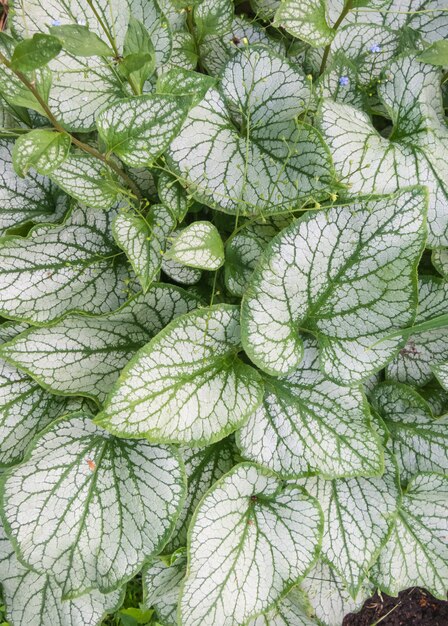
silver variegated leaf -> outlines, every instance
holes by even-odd
[[[145,441],[126,441],[113,438],[95,425],[90,417],[74,414],[51,425],[35,439],[24,462],[8,471],[3,477],[4,513],[7,529],[22,560],[39,573],[45,574],[49,571],[61,587],[64,598],[74,598],[95,588],[106,593],[117,589],[138,572],[144,561],[159,553],[170,536],[185,494],[184,472],[175,450],[165,446],[154,446]]]
[[[9,369],[17,367],[28,374],[44,387],[53,393],[65,395],[80,395],[89,397],[101,403],[116,381],[121,370],[135,353],[175,318],[197,307],[198,301],[195,297],[174,286],[155,283],[148,293],[139,295],[123,306],[119,311],[96,317],[77,315],[68,316],[55,325],[30,329],[19,335],[9,343],[0,347],[0,355],[10,363]],[[40,389],[40,395],[53,404],[61,403],[62,399],[54,398]],[[27,387],[37,387],[28,377],[16,372],[17,381],[27,381]]]
[[[392,458],[386,454],[385,473],[380,477],[329,481],[321,478],[309,478],[301,482],[307,491],[317,499],[323,510],[325,523],[322,544],[322,555],[340,575],[352,597],[356,598],[368,574],[370,568],[374,564],[392,529],[401,494],[399,484],[397,468]]]
[[[195,446],[207,445],[221,439],[241,426],[261,400],[262,384],[257,372],[236,357],[241,348],[240,341],[239,310],[236,306],[222,304],[194,311],[172,322],[136,355],[126,367],[108,398],[103,412],[97,417],[97,423],[120,437],[145,437],[156,442],[170,442]]]
[[[188,574],[182,589],[180,604],[180,622],[185,626],[211,626],[217,624],[243,625],[252,617],[268,609],[305,575],[317,557],[322,530],[322,516],[318,503],[298,486],[284,484],[273,475],[255,465],[245,463],[237,466],[217,482],[206,495],[196,510],[189,533],[188,560]]]
[[[437,378],[444,389],[448,391],[448,362],[446,362],[438,365],[433,368],[434,373]]]
[[[432,262],[441,275],[448,279],[448,248],[438,248],[433,250],[432,255]]]
[[[11,543],[1,526],[0,531],[0,564],[1,570],[0,581],[3,591],[3,600],[6,606],[5,613],[9,623],[14,626],[30,626],[35,624],[41,626],[98,626],[108,613],[116,612],[123,600],[123,593],[119,590],[106,595],[95,590],[78,598],[71,600],[61,600],[61,589],[50,575],[38,573],[25,567],[18,560]]]
[[[40,324],[56,320],[68,312],[79,311],[96,314],[110,312],[124,303],[128,296],[128,283],[131,278],[129,266],[115,245],[110,232],[110,224],[116,212],[103,212],[76,207],[62,226],[43,226],[34,228],[27,238],[15,237],[3,239],[0,251],[0,313],[9,318],[26,320]]]
[[[406,483],[415,473],[427,471],[448,472],[448,415],[435,419],[427,402],[412,388],[402,384],[390,382],[380,384],[374,391],[371,400],[373,406],[381,417],[390,435],[389,445],[394,454],[399,466],[401,480]]]
[[[420,387],[430,382],[433,377],[432,367],[448,360],[448,335],[446,326],[412,335],[407,339],[406,344],[389,364],[386,369],[386,378]],[[433,276],[424,276],[419,279],[419,300],[415,324],[425,322],[448,312],[448,283]]]
[[[173,555],[168,563],[163,560],[158,560],[143,571],[143,602],[148,608],[153,607],[157,615],[157,622],[164,626],[177,626],[177,613],[179,596],[181,584],[186,575],[187,559],[183,549],[178,553]]]
[[[282,27],[289,33],[315,47],[321,47],[330,44],[336,32],[328,22],[326,14],[326,0],[283,0],[280,4],[275,14],[274,25]]]
[[[237,434],[237,443],[244,457],[265,466],[286,478],[318,474],[328,477],[368,476],[381,474],[383,467],[383,457],[379,438],[371,427],[369,410],[361,389],[354,387],[349,388],[338,385],[324,376],[319,369],[319,355],[315,340],[305,340],[304,359],[299,368],[285,378],[264,377],[265,393],[261,404]]]
[[[2,166],[0,173],[0,234],[4,234],[10,228],[18,226],[30,221],[39,222],[52,222],[62,218],[69,206],[68,199],[49,179],[31,171],[25,179],[19,178],[14,171],[12,159],[13,142],[6,139],[0,139],[0,159]]]
[[[253,275],[242,304],[242,340],[247,354],[262,370],[275,375],[284,375],[296,368],[303,357],[303,344],[300,329],[312,332],[318,339],[321,355],[321,366],[326,375],[343,384],[354,384],[372,375],[387,363],[403,343],[400,338],[383,339],[393,330],[411,324],[415,315],[417,295],[416,267],[422,252],[426,235],[425,229],[426,195],[422,188],[415,187],[391,196],[361,198],[349,204],[322,211],[308,213],[280,233],[269,245]]]
[[[446,538],[448,533],[448,478],[440,474],[423,473],[416,475],[409,484],[402,501],[394,530],[380,555],[378,562],[372,572],[374,582],[389,595],[397,596],[399,591],[412,587],[423,587],[436,597],[445,600],[448,583],[448,546]]]
[[[305,595],[298,587],[294,587],[287,596],[280,600],[270,611],[255,618],[248,623],[248,626],[317,626],[317,622],[311,617],[313,611],[309,604]]]
[[[130,15],[143,22],[151,38],[155,50],[157,66],[169,60],[171,52],[171,34],[166,20],[154,0],[146,1],[139,0],[98,0],[95,5],[97,15],[87,0],[73,0],[69,3],[51,2],[42,3],[38,0],[19,0],[19,7],[12,17],[12,27],[19,35],[28,36],[37,32],[47,32],[47,27],[52,25],[77,23],[85,25],[102,39],[108,41],[102,23],[107,28],[118,50],[122,49]],[[127,94],[110,59],[98,57],[81,58],[63,52],[49,64],[53,78],[49,101],[50,108],[56,115],[70,130],[85,131],[92,129],[96,113],[105,106]]]
[[[96,123],[100,136],[106,144],[107,150],[116,154],[123,162],[132,167],[141,167],[150,166],[166,149],[173,138],[178,132],[185,118],[188,109],[186,100],[178,97],[165,95],[150,94],[116,102],[101,111],[96,118]]]
[[[189,200],[185,189],[175,177],[163,171],[159,176],[157,189],[160,201],[163,205],[169,209],[179,222],[183,220],[189,208]]]
[[[306,577],[300,586],[305,592],[320,626],[341,626],[344,617],[349,613],[359,611],[367,598],[373,594],[374,590],[374,586],[367,581],[360,590],[355,600],[351,596],[340,577],[325,561],[319,560],[317,564]]]
[[[205,221],[198,221],[191,224],[181,231],[173,240],[166,255],[167,260],[173,260],[190,267],[212,271],[218,270],[224,262],[224,246],[219,231],[211,222]]]
[[[208,489],[240,460],[233,438],[229,437],[204,448],[181,448],[180,453],[184,462],[188,485],[186,500],[169,543],[165,546],[164,553],[170,554],[187,545],[187,532],[195,509]]]
[[[172,143],[168,153],[169,162],[179,176],[187,182],[193,194],[199,201],[231,214],[273,213],[299,207],[310,199],[326,197],[333,182],[330,158],[317,130],[306,125],[298,124],[296,118],[309,104],[311,96],[309,83],[301,71],[264,47],[243,49],[229,61],[224,70],[220,83],[220,91],[211,88],[200,103],[191,110],[180,132]]]
[[[380,97],[393,121],[394,127],[390,138],[383,138],[373,126],[367,114],[350,106],[325,100],[321,109],[321,129],[331,151],[336,171],[349,186],[350,194],[388,193],[417,182],[428,187],[429,193],[428,224],[428,243],[431,248],[448,244],[448,168],[445,160],[441,157],[448,141],[448,131],[444,120],[439,69],[420,63],[411,56],[401,58],[391,64],[386,72],[386,79],[378,88]]]
[[[120,189],[118,185],[116,176],[110,167],[94,157],[83,153],[72,153],[56,168],[49,175],[52,181],[71,196],[89,207],[100,209],[110,209],[116,202],[120,194]]]
[[[113,222],[113,235],[118,246],[125,252],[140,283],[145,293],[153,283],[158,277],[162,264],[163,256],[168,244],[168,236],[173,233],[176,222],[170,211],[164,205],[153,205],[146,217],[141,216],[130,213],[120,213]]]

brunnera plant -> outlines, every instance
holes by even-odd
[[[1,478],[0,578],[6,618],[12,626],[98,626],[102,621],[177,626],[340,626],[345,613],[358,610],[376,588],[393,595],[413,585],[445,599],[448,583],[448,130],[445,119],[448,11],[442,0],[257,0],[235,4],[229,0],[72,0],[65,2],[15,0],[10,5],[6,31],[0,34],[0,455]],[[142,585],[140,606],[118,612],[132,585]]]

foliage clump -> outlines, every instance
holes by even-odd
[[[345,613],[357,610],[375,589],[394,595],[418,585],[445,599],[448,583],[448,133],[445,117],[448,13],[441,0],[256,0],[235,4],[230,0],[74,0],[70,3],[14,0],[0,42],[0,429],[1,505],[0,548],[1,617],[13,626],[78,626],[154,624],[171,626],[340,626]]]

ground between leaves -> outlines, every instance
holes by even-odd
[[[437,600],[426,591],[418,588],[412,588],[401,592],[397,598],[390,597],[384,594],[380,597],[377,593],[366,601],[360,612],[348,615],[344,618],[342,626],[448,626],[448,601]]]

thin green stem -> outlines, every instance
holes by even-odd
[[[13,68],[9,60],[0,52],[0,62],[15,74],[18,78],[32,94],[51,123],[55,130],[62,133],[70,136],[72,143],[82,150],[104,163],[122,179],[126,184],[138,200],[141,201],[142,197],[139,189],[132,179],[118,166],[116,162],[110,159],[93,147],[83,142],[78,139],[64,128],[54,115],[48,105],[39,92],[34,83],[29,80],[23,73]]]
[[[339,27],[349,12],[353,7],[353,0],[347,0],[339,17],[333,26],[333,30],[336,32]],[[330,51],[331,47],[331,42],[325,48],[320,68],[319,75],[322,75],[325,69]]]
[[[110,44],[113,50],[115,57],[116,62],[119,64],[122,58],[116,43],[115,39],[109,29],[107,25],[104,21],[94,5],[94,2],[91,0],[87,0],[88,4],[95,16]],[[132,89],[135,95],[141,95],[133,80],[129,76],[128,82]]]

